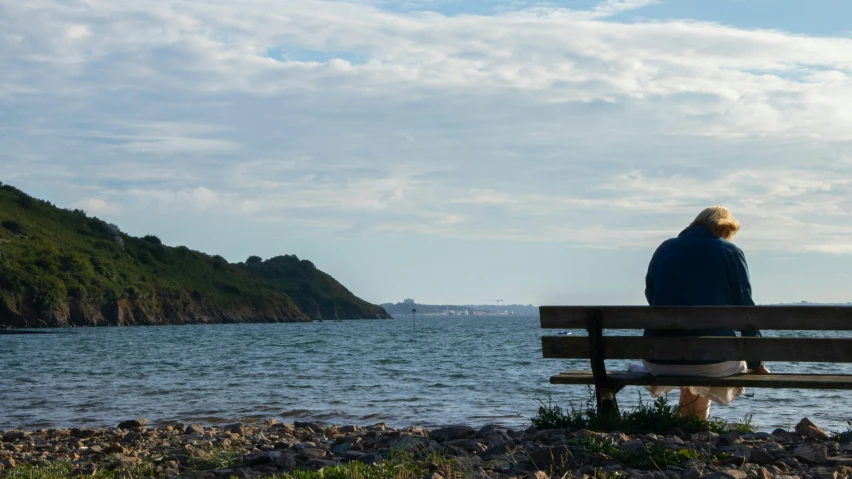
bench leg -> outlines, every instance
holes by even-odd
[[[606,423],[614,427],[620,422],[620,414],[616,398],[616,394],[621,389],[609,389],[611,388],[599,389],[596,388],[596,395],[598,414]]]

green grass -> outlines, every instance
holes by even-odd
[[[238,464],[240,460],[240,455],[236,448],[226,448],[216,447],[204,455],[199,457],[187,457],[184,461],[188,470],[197,471],[207,471],[227,468]]]
[[[532,425],[539,429],[551,429],[564,428],[572,430],[586,429],[596,431],[612,431],[616,430],[629,434],[653,433],[658,434],[671,434],[678,430],[690,433],[709,431],[719,433],[735,432],[742,433],[756,432],[756,428],[752,423],[752,415],[747,415],[742,422],[730,425],[721,420],[705,420],[694,415],[684,416],[679,414],[677,405],[669,404],[666,396],[659,397],[650,405],[643,402],[640,395],[638,406],[631,410],[621,411],[621,415],[614,424],[599,415],[596,409],[592,392],[584,408],[576,409],[572,404],[570,411],[566,412],[558,405],[554,404],[550,398],[545,402],[540,400],[537,416],[531,418]]]
[[[0,477],[4,479],[66,479],[78,477],[83,477],[97,479],[130,479],[155,476],[155,468],[153,464],[149,463],[144,463],[131,468],[120,467],[112,468],[101,467],[97,468],[94,475],[70,475],[74,467],[69,461],[53,463],[46,466],[26,466],[4,471],[4,473],[0,473]]]
[[[416,465],[413,461],[396,459],[373,464],[365,464],[356,461],[324,468],[320,470],[299,469],[279,475],[271,476],[276,479],[420,479],[425,473],[424,469]]]
[[[431,463],[446,478],[473,478],[473,468],[466,464],[463,459],[452,459],[429,453],[421,452],[419,456],[409,452],[391,451],[387,459],[372,465],[354,461],[317,470],[301,468],[281,474],[265,476],[264,479],[419,479],[430,476],[432,469],[427,466]],[[7,479],[69,479],[72,466],[70,461],[43,466],[26,466],[8,471],[5,476],[0,472],[0,477]],[[130,469],[118,468],[110,470],[98,469],[94,476],[84,476],[98,479],[136,479],[144,477],[157,477],[153,464],[147,463]],[[236,460],[230,450],[217,450],[199,462],[190,462],[189,471],[207,471],[235,466]]]
[[[831,439],[838,442],[849,442],[852,438],[852,420],[846,420],[847,424],[848,424],[847,428],[845,432],[841,431],[833,431],[831,434]]]
[[[686,448],[675,451],[660,444],[656,444],[640,449],[629,449],[621,448],[613,439],[606,439],[600,440],[589,436],[571,441],[571,445],[576,447],[584,454],[601,453],[616,460],[622,465],[630,468],[645,469],[655,469],[664,470],[668,465],[682,466],[686,461],[700,457],[700,452]]]

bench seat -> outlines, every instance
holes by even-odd
[[[852,390],[852,375],[772,374],[768,375],[754,374],[742,374],[721,378],[696,377],[684,376],[654,376],[650,374],[641,372],[624,372],[606,372],[607,384],[614,389],[620,389],[626,386],[644,386],[648,385],[669,386],[712,386],[735,387],[770,388],[827,389]],[[550,377],[550,384],[595,384],[594,376],[592,370],[570,370]]]

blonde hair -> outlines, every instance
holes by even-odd
[[[723,206],[713,206],[705,209],[697,216],[690,226],[701,226],[705,227],[718,236],[727,240],[731,240],[740,228],[740,224],[728,209]]]

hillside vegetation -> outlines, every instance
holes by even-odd
[[[357,297],[331,276],[319,270],[309,260],[300,260],[294,255],[283,255],[263,261],[258,256],[253,256],[239,266],[252,275],[262,278],[279,290],[287,294],[296,304],[301,311],[313,318],[345,318],[349,317],[390,318],[388,314],[382,307],[365,302]]]
[[[196,323],[309,321],[319,311],[345,311],[348,319],[387,317],[383,310],[360,300],[340,286],[347,293],[338,298],[327,287],[328,279],[337,284],[330,276],[316,270],[310,262],[295,260],[302,268],[287,268],[302,279],[267,281],[251,274],[249,267],[229,263],[221,256],[212,256],[181,246],[171,248],[152,235],[138,238],[122,233],[118,228],[79,210],[66,210],[34,198],[11,186],[0,184],[0,327],[43,327]],[[332,309],[302,309],[276,282],[302,292],[298,302],[307,305],[332,305]],[[342,305],[356,304],[364,309],[335,307],[335,299]],[[309,295],[312,291],[320,292],[315,299]],[[310,285],[312,277],[319,282]]]

